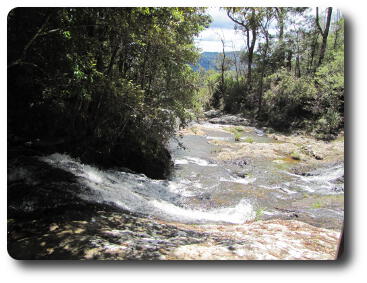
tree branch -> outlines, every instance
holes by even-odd
[[[245,26],[244,22],[241,22],[237,20],[230,15],[230,11],[228,9],[227,11],[227,15],[232,21],[241,26],[246,28],[246,24]]]
[[[60,31],[64,30],[68,30],[78,28],[87,27],[102,26],[106,26],[106,24],[91,24],[87,25],[82,25],[72,26],[68,26],[60,28],[53,29],[42,33],[40,36],[44,36],[50,34]]]
[[[30,39],[23,49],[20,58],[19,58],[7,66],[7,68],[9,68],[16,65],[25,64],[30,64],[32,63],[27,63],[22,60],[26,57],[26,54],[28,50],[32,44],[40,35],[43,29],[44,29],[48,22],[52,14],[53,13],[49,13],[46,18],[45,20],[34,36]],[[33,64],[36,66],[38,65]]]

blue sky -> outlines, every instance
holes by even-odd
[[[222,52],[222,47],[221,38],[225,39],[225,50],[227,51],[238,50],[243,49],[245,43],[243,33],[234,30],[234,23],[230,20],[226,14],[226,12],[217,7],[212,7],[207,10],[208,14],[210,14],[213,19],[213,21],[209,27],[209,28],[200,33],[198,37],[195,41],[197,46],[203,51],[218,52]]]

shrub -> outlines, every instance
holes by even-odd
[[[236,142],[240,141],[241,135],[240,133],[236,131],[235,133],[234,131],[234,138]]]
[[[301,78],[294,76],[294,74],[282,68],[281,70],[267,77],[266,81],[271,87],[265,92],[264,99],[264,111],[268,112],[269,122],[272,126],[278,129],[287,129],[293,126],[301,125],[305,118],[309,118],[312,113],[312,106],[316,96],[316,89],[311,78],[306,76]]]

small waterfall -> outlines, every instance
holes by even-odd
[[[290,186],[297,187],[310,193],[325,194],[340,194],[344,193],[344,168],[343,164],[338,164],[331,167],[323,168],[315,170],[306,174],[301,175],[285,172],[287,174],[295,178],[295,180],[289,184]]]
[[[77,176],[80,184],[89,188],[88,192],[84,191],[79,192],[79,197],[88,201],[93,201],[103,203],[111,203],[121,208],[132,212],[170,221],[174,221],[188,223],[231,223],[240,224],[250,220],[254,219],[255,215],[252,205],[246,200],[242,199],[236,205],[229,207],[224,207],[207,210],[194,209],[187,205],[184,207],[180,205],[181,201],[185,196],[185,186],[188,186],[185,182],[158,180],[151,179],[142,174],[134,174],[120,171],[110,170],[100,170],[92,166],[83,164],[67,155],[56,153],[40,159],[51,165],[72,173]],[[196,163],[201,166],[208,165],[203,160],[189,159],[188,157],[188,161]]]

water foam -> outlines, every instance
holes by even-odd
[[[221,177],[220,177],[219,181],[224,182],[228,182],[244,184],[248,184],[252,183],[256,181],[256,178],[244,178],[229,176],[229,178]]]
[[[175,159],[174,162],[175,165],[183,165],[188,164],[190,163],[195,164],[199,166],[203,166],[212,167],[218,166],[217,164],[213,163],[211,163],[208,161],[200,158],[187,156],[181,159]]]
[[[225,207],[206,211],[184,207],[179,205],[183,197],[192,196],[195,194],[186,188],[192,185],[190,181],[185,180],[177,181],[171,181],[153,180],[142,174],[135,174],[112,170],[104,171],[88,165],[83,164],[73,159],[67,155],[59,154],[52,154],[52,155],[40,158],[54,166],[61,168],[70,172],[77,176],[80,183],[90,189],[87,192],[82,190],[79,195],[83,200],[107,203],[112,203],[121,208],[135,213],[139,213],[166,220],[190,223],[204,223],[208,222],[223,223],[243,223],[254,218],[254,211],[251,204],[245,200],[241,200],[235,207]]]
[[[216,209],[204,211],[205,210],[196,210],[179,207],[172,204],[162,201],[154,200],[150,202],[162,212],[162,216],[174,221],[178,221],[192,223],[208,223],[206,222],[214,223],[223,223],[242,224],[247,221],[255,219],[255,213],[253,209],[252,205],[245,200],[241,200],[236,206]]]
[[[322,194],[338,194],[343,193],[344,189],[344,184],[337,184],[339,178],[343,178],[344,174],[344,168],[343,164],[339,164],[328,168],[324,168],[316,170],[305,176],[301,175],[295,174],[285,171],[283,172],[296,178],[295,182],[293,182],[293,186],[300,188],[311,193],[316,192]],[[342,190],[335,190],[337,185],[342,187]]]

